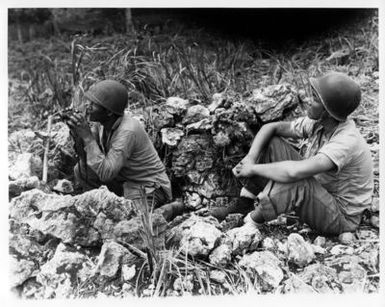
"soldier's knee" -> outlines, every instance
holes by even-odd
[[[269,147],[272,148],[276,148],[281,145],[282,145],[283,141],[284,142],[282,138],[277,136],[273,136],[270,140],[269,143]]]

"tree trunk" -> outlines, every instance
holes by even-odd
[[[19,43],[23,43],[23,41],[22,28],[20,23],[19,20],[17,20],[16,25],[17,35]]]
[[[126,33],[132,33],[134,30],[134,26],[133,26],[131,10],[130,8],[126,8],[125,11],[125,19],[126,29]]]

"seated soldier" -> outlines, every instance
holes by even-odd
[[[104,184],[115,194],[134,200],[140,200],[142,187],[146,194],[148,203],[154,207],[159,207],[172,199],[171,184],[164,167],[148,135],[138,120],[132,118],[129,114],[124,112],[127,105],[128,95],[125,87],[117,81],[105,80],[94,85],[85,95],[86,113],[90,121],[96,122],[91,130],[86,120],[81,114],[76,113],[71,116],[68,124],[83,141],[86,154],[86,163],[80,162],[75,167],[75,181],[82,186],[84,190],[90,190]]]
[[[360,87],[352,80],[342,73],[331,72],[319,78],[310,78],[313,97],[306,116],[290,122],[275,122],[264,125],[257,134],[248,153],[233,170],[235,177],[247,177],[247,182],[241,191],[238,203],[227,208],[212,209],[209,213],[219,219],[224,219],[227,214],[236,212],[247,213],[245,224],[256,228],[262,223],[276,218],[280,214],[295,211],[301,221],[306,223],[313,229],[326,235],[337,235],[341,233],[354,231],[359,226],[363,212],[371,204],[373,188],[373,167],[369,147],[357,129],[353,120],[346,117],[358,107],[361,97]],[[308,146],[303,157],[281,137],[292,138],[303,138],[308,140]],[[254,201],[258,204],[254,210]]]

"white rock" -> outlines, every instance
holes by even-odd
[[[99,273],[100,275],[105,277],[112,278],[116,276],[118,272],[122,265],[136,258],[123,246],[113,241],[111,241],[103,244],[101,251],[98,257],[98,262],[95,269],[95,273]]]
[[[222,244],[213,250],[209,256],[210,263],[216,266],[226,266],[231,260],[232,247],[227,244]]]
[[[331,254],[336,256],[337,255],[342,255],[344,254],[349,255],[353,255],[354,251],[353,247],[344,245],[336,245],[331,248],[330,253]]]
[[[194,286],[193,281],[193,277],[192,275],[188,275],[185,277],[178,277],[174,282],[173,287],[175,291],[183,291],[190,292],[192,291]]]
[[[200,121],[189,124],[186,126],[186,130],[188,131],[197,130],[205,131],[207,130],[211,130],[213,126],[212,127],[211,121],[209,118],[205,118],[201,120]]]
[[[211,279],[221,284],[224,284],[226,281],[226,273],[222,271],[218,270],[214,270],[210,271],[210,279]]]
[[[370,223],[373,227],[378,228],[379,228],[380,222],[379,217],[374,215],[372,217],[371,215],[370,222]]]
[[[178,244],[182,252],[186,253],[192,256],[207,256],[215,247],[217,243],[222,235],[222,232],[218,229],[219,225],[216,219],[212,217],[204,217],[193,215],[178,226],[173,228],[171,231],[172,232],[173,242]]]
[[[370,209],[373,212],[379,212],[380,206],[380,201],[378,197],[374,197],[372,201],[372,203]]]
[[[41,176],[42,172],[42,167],[43,167],[41,158],[31,153],[24,153],[19,155],[18,155],[14,165],[10,167],[9,174],[9,178],[12,180],[25,179],[34,176]]]
[[[288,253],[287,242],[288,241],[282,242],[278,240],[276,242],[276,244],[279,252],[283,253],[281,254],[286,254]]]
[[[288,252],[288,256],[289,260],[293,262],[299,266],[302,267],[310,263],[315,257],[313,250],[310,244],[305,241],[301,235],[294,233],[293,233],[289,235],[287,244]]]
[[[324,247],[326,243],[326,238],[322,236],[317,236],[315,240],[314,239],[313,244],[320,247]]]
[[[357,235],[360,240],[378,241],[379,240],[379,236],[378,235],[375,231],[371,230],[369,230],[361,229],[357,231]]]
[[[224,100],[224,96],[223,93],[215,93],[212,98],[212,103],[208,106],[208,110],[212,113],[223,104]]]
[[[326,249],[317,245],[311,244],[311,246],[313,250],[314,253],[317,254],[324,254],[326,253]]]
[[[53,191],[54,190],[61,193],[65,194],[69,194],[73,192],[74,191],[73,187],[72,182],[66,179],[62,179],[57,182],[57,184],[53,187]]]
[[[176,128],[162,128],[161,131],[162,139],[162,143],[172,147],[176,146],[184,134],[183,130]]]
[[[360,257],[353,255],[344,255],[339,257],[330,257],[325,260],[325,265],[331,268],[335,268],[338,272],[338,278],[339,282],[343,289],[343,293],[362,293],[364,290],[365,284],[367,280],[367,275],[365,269],[358,263],[362,261]]]
[[[219,147],[223,147],[228,145],[232,142],[231,141],[229,134],[223,131],[219,131],[218,133],[213,136],[213,138],[215,145]]]
[[[205,107],[201,105],[195,105],[190,107],[189,107],[185,116],[183,119],[182,123],[186,125],[189,124],[197,122],[209,117],[210,115],[210,111]]]
[[[198,193],[194,193],[194,192],[192,193],[186,193],[185,196],[185,204],[186,208],[195,210],[201,207],[202,201],[201,197]]]
[[[330,285],[337,280],[337,274],[336,270],[325,265],[320,263],[316,263],[308,266],[304,268],[304,271],[298,274],[298,277],[306,283],[311,285],[318,293],[334,293],[337,291]]]
[[[51,259],[40,268],[40,271],[36,277],[37,281],[47,288],[53,288],[57,297],[71,297],[78,285],[75,281],[83,282],[92,276],[93,268],[93,263],[88,257],[78,252],[73,252],[67,249],[67,247],[61,243],[58,246],[52,259]]]
[[[10,287],[14,287],[18,286],[22,284],[30,277],[31,277],[35,269],[35,265],[34,262],[27,260],[23,259],[17,260],[15,256],[11,256],[10,261],[10,269],[9,273]]]
[[[123,280],[125,281],[129,281],[135,277],[136,273],[136,268],[135,264],[131,265],[131,266],[127,264],[123,264],[121,269],[122,275]]]
[[[233,254],[243,254],[249,251],[253,251],[257,248],[259,244],[262,239],[262,236],[259,230],[255,228],[251,228],[244,225],[240,227],[231,229],[226,233],[228,237],[229,243],[231,241]]]
[[[273,239],[272,239],[268,237],[267,236],[264,240],[263,238],[262,244],[262,248],[265,248],[263,249],[274,251],[272,250],[276,249],[276,245]]]
[[[343,232],[345,233],[341,233],[338,237],[338,239],[341,244],[348,245],[352,244],[356,239],[354,234],[351,232]]]
[[[343,288],[343,292],[346,293],[363,293],[366,281],[366,277],[367,275],[365,270],[361,265],[357,264],[350,264],[352,265],[345,264],[344,268],[345,270],[338,273],[338,278]],[[346,266],[348,265],[349,267]]]
[[[288,279],[284,281],[282,286],[279,287],[278,291],[280,294],[284,294],[288,293],[293,294],[311,294],[316,293],[316,292],[312,287],[305,283],[302,279],[297,276],[296,277],[293,273]]]
[[[9,188],[9,193],[10,197],[14,197],[19,195],[24,191],[33,189],[38,187],[40,182],[37,176],[31,176],[33,177],[19,179],[14,181],[9,181],[8,190]]]
[[[256,273],[259,279],[262,289],[266,291],[277,288],[279,284],[283,278],[283,273],[280,267],[280,261],[272,252],[268,251],[264,251],[260,252],[255,252],[251,254],[245,254],[239,262],[239,265],[243,268],[245,268],[248,273],[252,275]]]
[[[188,104],[189,104],[188,100],[183,99],[178,97],[168,97],[165,104],[168,108],[167,108],[169,112],[173,114],[180,115],[184,113],[187,109]]]

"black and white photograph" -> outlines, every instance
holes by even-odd
[[[380,264],[380,167],[380,27],[383,14],[378,6],[259,7],[255,4],[245,7],[185,7],[131,6],[33,7],[8,4],[6,14],[7,100],[7,173],[8,195],[4,197],[4,231],[8,279],[2,288],[15,303],[71,301],[79,299],[136,301],[201,299],[222,300],[246,296],[251,303],[267,297],[285,299],[303,295],[317,301],[332,294],[342,301],[356,295],[372,298],[383,294]]]

